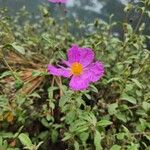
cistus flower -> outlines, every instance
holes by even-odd
[[[65,60],[62,61],[62,63],[67,67],[65,67],[62,65],[57,65],[55,68],[53,65],[49,64],[48,67],[48,72],[53,75],[58,76],[62,76],[68,78],[72,77],[71,78],[69,85],[71,89],[75,91],[79,90],[83,90],[87,89],[90,83],[98,81],[103,75],[104,73],[104,68],[103,64],[99,61],[94,61],[94,52],[89,48],[82,48],[77,45],[74,44],[68,51],[67,55],[68,59],[67,61]]]
[[[48,0],[49,2],[56,3],[65,3],[63,4],[67,3],[67,0]]]

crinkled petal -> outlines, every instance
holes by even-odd
[[[88,66],[91,62],[92,64],[92,62],[94,58],[94,52],[89,48],[81,48],[77,45],[74,44],[68,51],[68,61],[71,63],[77,62],[81,63],[84,67]]]
[[[86,90],[88,88],[89,84],[89,80],[87,80],[86,75],[85,77],[83,73],[81,76],[73,76],[69,84],[70,88],[75,91],[82,90]]]
[[[74,44],[75,45],[71,45],[73,46],[68,50],[67,56],[68,54],[68,60],[70,64],[71,62],[71,64],[75,62],[79,62],[80,60],[80,51],[78,46]]]
[[[69,69],[65,68],[61,67],[63,68],[58,68],[51,65],[48,65],[48,72],[53,75],[58,76],[60,76],[67,77],[67,78],[71,76],[71,73]]]
[[[73,76],[69,84],[70,88],[75,91],[80,90],[84,90],[88,88],[90,82],[95,82],[99,80],[104,74],[104,65],[100,62],[96,61],[98,62],[93,63],[87,67],[84,71],[82,75],[78,76]]]
[[[78,49],[80,50],[80,63],[85,67],[92,63],[94,59],[94,51],[93,53],[92,49],[88,48],[82,48]]]
[[[93,63],[86,68],[87,71],[84,72],[86,72],[88,77],[91,82],[95,82],[99,80],[104,74],[104,65],[100,62],[96,61],[98,62]]]

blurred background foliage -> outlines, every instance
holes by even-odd
[[[97,1],[76,1],[72,4],[62,5],[55,5],[41,1],[28,1],[24,2],[20,0],[13,1],[7,0],[4,1],[0,0],[1,7],[6,6],[0,10],[0,150],[20,150],[24,148],[31,150],[41,149],[42,150],[74,150],[144,150],[149,150],[150,134],[150,87],[149,83],[150,79],[150,62],[149,55],[150,53],[148,44],[149,38],[149,10],[150,4],[149,0],[135,1],[124,4],[119,1],[98,1],[104,5],[100,6],[100,12],[92,8]],[[68,88],[68,80],[52,76],[47,73],[47,64],[52,63],[56,64],[62,59],[66,58],[67,49],[74,43],[84,47],[88,47],[93,49],[97,60],[101,60],[105,66],[105,76],[98,82],[90,86],[88,90],[75,93]],[[21,6],[26,5],[26,7]]]
[[[61,9],[65,9],[68,21],[73,21],[77,19],[87,23],[92,23],[95,19],[99,19],[104,21],[109,22],[109,18],[112,14],[114,15],[113,20],[113,21],[122,22],[126,20],[129,23],[134,27],[137,25],[139,18],[141,15],[141,11],[137,9],[134,8],[138,6],[143,7],[140,0],[112,0],[114,1],[108,0],[86,0],[82,1],[78,0],[69,0],[66,7],[65,6]],[[7,7],[9,10],[9,15],[14,16],[18,10],[23,7],[26,7],[27,11],[28,11],[34,16],[34,20],[35,22],[35,18],[39,18],[39,14],[38,5],[41,4],[48,4],[51,15],[55,18],[57,18],[58,14],[58,10],[56,5],[55,4],[51,4],[46,0],[31,0],[33,1],[28,0],[24,1],[25,0],[0,0],[0,7],[2,8]],[[146,28],[145,26],[144,34],[146,34],[150,35],[150,25],[149,27],[150,21],[148,17],[148,14],[144,14],[143,18],[142,16],[142,21],[146,23]],[[114,29],[113,27],[113,32],[117,33],[122,38],[123,34],[121,23],[118,23],[116,27]],[[132,4],[133,7],[132,10],[130,5],[130,10],[125,14],[123,10],[124,10],[124,6],[128,3]],[[77,28],[74,28],[73,32],[77,32]],[[149,6],[146,8],[150,10]],[[150,46],[150,43],[147,44]]]

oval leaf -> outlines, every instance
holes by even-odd
[[[33,147],[32,146],[32,143],[28,135],[27,134],[21,133],[18,137],[22,144],[28,147],[29,148]]]
[[[102,120],[96,123],[98,124],[96,125],[100,126],[105,127],[112,124],[112,122],[108,120]]]
[[[125,100],[133,104],[136,104],[137,102],[137,101],[134,97],[130,96],[125,93],[122,94],[120,99]]]

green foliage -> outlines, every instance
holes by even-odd
[[[8,18],[5,10],[1,10],[0,19],[0,56],[1,62],[0,67],[0,149],[15,150],[20,150],[24,148],[31,150],[41,149],[46,150],[51,146],[59,149],[78,150],[128,150],[149,149],[150,135],[150,122],[149,118],[150,112],[150,87],[149,83],[150,79],[150,60],[149,58],[150,52],[147,47],[146,42],[148,36],[143,34],[144,26],[140,17],[139,22],[135,28],[127,22],[122,23],[123,38],[121,38],[114,34],[112,29],[121,23],[113,22],[113,15],[109,17],[111,22],[107,23],[101,20],[97,20],[93,23],[89,24],[85,24],[77,19],[75,23],[67,22],[63,16],[56,20],[50,16],[47,6],[40,6],[40,19],[36,22],[28,19],[32,17],[23,9],[13,18]],[[56,63],[61,59],[65,59],[67,50],[72,43],[76,43],[83,47],[88,47],[93,49],[97,60],[101,60],[105,66],[105,76],[95,84],[91,84],[89,88],[85,91],[74,92],[68,88],[68,79],[61,78],[52,76],[47,73],[46,68],[48,63]],[[148,13],[149,1],[143,0],[141,5],[135,6],[129,3],[124,9],[126,14],[133,9],[141,12],[141,16]],[[10,61],[8,54],[15,54],[19,57],[19,63],[15,64],[16,60]],[[75,24],[77,29],[77,34],[73,35],[72,28]],[[27,18],[21,24],[20,21],[26,16]],[[28,89],[31,83],[33,84],[31,90]],[[81,29],[86,32],[82,35]],[[22,75],[23,70],[27,72]],[[35,66],[33,62],[37,62]],[[23,75],[27,78],[22,78]]]
[[[33,145],[29,137],[27,137],[29,136],[23,133],[21,133],[18,137],[21,142],[25,147],[23,148],[30,150],[37,150],[43,142],[40,142],[37,146]]]

